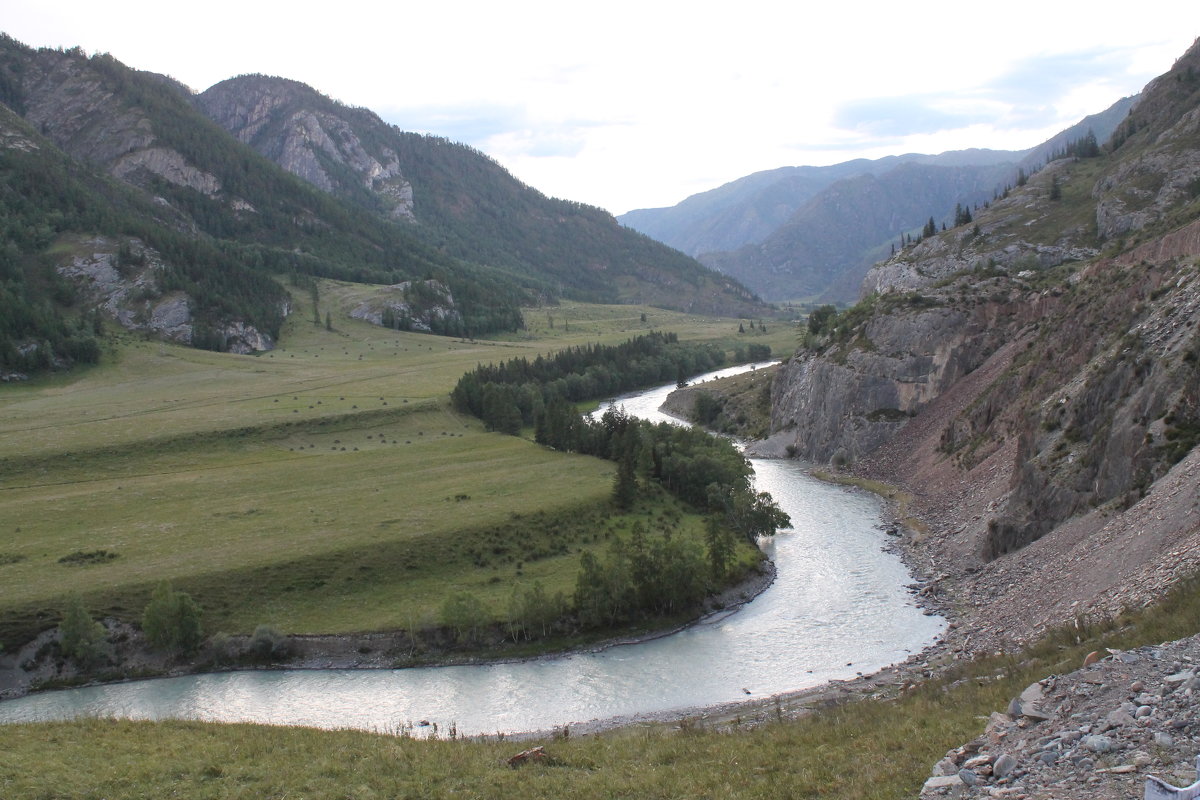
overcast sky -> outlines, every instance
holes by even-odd
[[[1200,6],[1193,0],[1136,0],[1108,10],[1103,3],[1013,0],[985,5],[969,2],[789,2],[754,0],[670,2],[610,0],[593,5],[568,2],[396,0],[389,2],[279,2],[211,0],[202,4],[116,0],[0,0],[0,29],[27,45],[73,47],[111,54],[131,67],[165,73],[198,90],[241,73],[263,73],[297,79],[347,104],[367,107],[404,129],[442,135],[485,151],[525,182],[553,196],[599,205],[617,214],[636,208],[664,206],[758,170],[913,152],[933,153],[969,147],[1025,149],[1129,94],[1169,68],[1200,33]]]

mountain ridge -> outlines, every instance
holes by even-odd
[[[670,208],[636,210],[620,217],[620,221],[694,255],[705,264],[738,278],[758,293],[775,300],[854,301],[858,284],[871,263],[887,255],[888,245],[906,234],[916,234],[929,219],[950,224],[956,204],[971,208],[992,200],[999,191],[1018,182],[1020,174],[1038,170],[1057,152],[1090,132],[1103,141],[1113,132],[1137,101],[1136,96],[1119,100],[1103,112],[1089,116],[1037,146],[1019,151],[968,149],[930,155],[911,153],[872,160],[858,159],[826,167],[786,167],[754,174],[689,198]],[[847,196],[858,193],[851,211],[846,208]],[[964,180],[966,170],[975,172],[974,180]],[[863,183],[866,177],[877,178],[877,184]]]
[[[131,69],[107,54],[87,55],[80,49],[35,49],[0,34],[0,97],[8,113],[4,135],[13,145],[0,152],[0,196],[8,241],[0,266],[11,283],[0,298],[6,323],[0,327],[0,371],[9,376],[70,365],[83,350],[95,358],[100,315],[149,334],[212,349],[250,351],[271,347],[290,304],[283,280],[302,288],[318,277],[404,287],[401,317],[421,330],[462,336],[514,330],[522,324],[520,307],[563,298],[643,302],[686,310],[761,316],[770,311],[745,288],[671,249],[618,225],[605,211],[546,197],[519,182],[488,157],[447,140],[397,132],[366,109],[351,109],[324,98],[324,117],[309,112],[304,133],[311,139],[333,127],[313,163],[312,148],[294,140],[292,167],[315,164],[316,169],[298,176],[234,137],[197,108],[195,93],[172,78]],[[397,144],[392,157],[373,158],[355,129],[373,135],[385,146]],[[307,101],[324,97],[304,84],[271,80],[272,92],[282,85]],[[441,169],[442,184],[425,178]],[[348,166],[343,147],[354,150]]]

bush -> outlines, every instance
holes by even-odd
[[[255,629],[250,639],[249,648],[251,655],[261,660],[275,660],[287,657],[290,653],[291,649],[290,643],[285,635],[270,625],[260,624]]]
[[[202,642],[201,609],[187,593],[174,591],[166,581],[156,587],[143,613],[142,626],[147,639],[153,647],[164,650],[174,650],[186,653],[194,651]]]
[[[79,596],[73,594],[69,599],[60,628],[60,646],[64,655],[73,660],[83,669],[89,669],[106,656],[105,642],[106,632],[102,624],[93,620]]]

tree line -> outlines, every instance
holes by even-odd
[[[719,367],[726,362],[725,352],[714,344],[683,344],[674,333],[651,332],[615,345],[591,344],[569,348],[552,355],[540,355],[533,360],[520,357],[494,364],[480,365],[460,379],[451,394],[455,408],[484,420],[489,429],[516,435],[523,425],[543,425],[547,409],[558,400],[574,403],[677,380]]]
[[[645,616],[677,614],[697,607],[710,590],[724,580],[739,537],[751,543],[791,524],[788,516],[768,494],[753,491],[751,465],[730,441],[697,428],[640,420],[612,407],[597,420],[579,413],[573,403],[601,394],[674,378],[692,358],[706,363],[697,372],[723,360],[724,354],[707,345],[682,346],[674,334],[651,333],[617,345],[587,345],[530,361],[522,358],[477,368],[460,380],[452,395],[457,408],[486,420],[493,429],[516,434],[524,421],[520,398],[528,398],[538,444],[558,450],[596,456],[617,462],[612,498],[616,508],[629,511],[643,494],[664,490],[709,516],[704,548],[668,533],[652,541],[637,525],[628,540],[615,538],[605,558],[585,551],[570,604],[566,599],[515,594],[512,606],[520,612],[514,630],[527,637],[556,625],[553,620],[571,612],[583,628],[610,626]],[[467,600],[460,598],[449,612],[454,619],[463,618]],[[604,380],[581,380],[588,376],[604,375]],[[615,380],[621,389],[597,389],[612,386]]]

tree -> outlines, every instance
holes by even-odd
[[[478,634],[487,617],[487,611],[483,604],[475,595],[465,592],[460,592],[446,599],[441,609],[441,622],[453,631],[456,641],[472,643],[478,638]]]
[[[732,496],[727,509],[728,518],[735,529],[753,543],[760,536],[773,536],[779,529],[792,525],[789,515],[783,511],[768,493],[736,492]]]
[[[73,593],[69,598],[60,627],[60,646],[64,655],[73,660],[83,669],[89,669],[104,657],[106,632],[102,624],[93,620],[79,596]]]
[[[815,335],[819,335],[827,332],[831,330],[838,314],[836,307],[832,305],[822,305],[809,314],[807,323],[809,332]]]
[[[1062,192],[1060,183],[1057,175],[1052,178],[1049,194],[1049,199],[1053,201],[1061,200],[1062,196]]]
[[[325,317],[325,327],[328,332],[333,330],[331,318],[331,313],[327,311]]]
[[[629,447],[625,454],[619,459],[613,487],[613,501],[617,508],[623,511],[630,510],[636,500],[638,487],[635,472],[636,451]]]
[[[142,625],[144,633],[152,646],[162,650],[172,650],[186,653],[194,651],[202,642],[201,610],[198,604],[185,592],[173,590],[168,582],[164,581],[158,584],[143,612]]]
[[[717,516],[709,516],[706,522],[705,538],[708,550],[709,562],[713,579],[718,582],[725,578],[736,545],[734,538],[730,530],[721,524]]]
[[[932,216],[931,216],[926,223],[922,232],[922,238],[928,238],[937,234],[937,230],[936,224]]]

